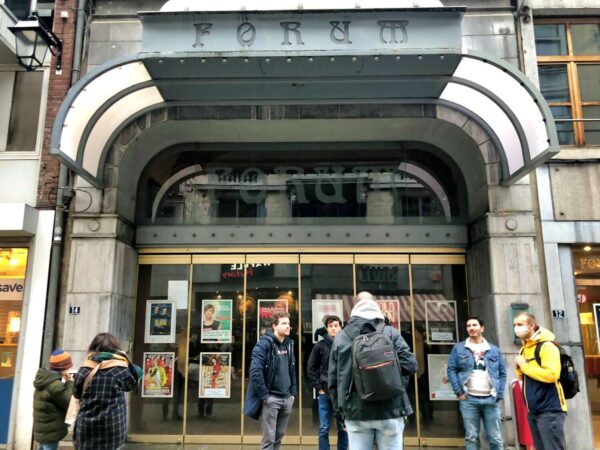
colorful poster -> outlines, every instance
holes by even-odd
[[[385,318],[389,321],[389,325],[395,328],[400,331],[400,301],[397,299],[378,299],[376,300]]]
[[[174,352],[144,352],[143,383],[142,397],[154,397],[169,398],[173,397],[173,389],[175,354]]]
[[[433,354],[428,355],[428,372],[430,392],[429,391],[430,400],[458,400],[447,377],[447,368],[449,355]]]
[[[427,344],[431,344],[444,345],[456,343],[458,339],[458,328],[456,310],[456,302],[449,300],[425,300],[425,307],[426,329]]]
[[[210,353],[204,352],[200,352],[200,361],[199,398],[230,398],[231,362],[231,353],[227,352]]]
[[[176,323],[175,306],[174,301],[163,300],[148,300],[146,303],[146,310],[145,343],[176,343],[175,330]]]
[[[201,343],[232,343],[232,307],[233,301],[230,299],[202,299],[202,314]]]
[[[287,300],[281,299],[267,299],[263,300],[258,300],[258,311],[257,342],[263,334],[268,330],[272,330],[271,321],[273,314],[280,312],[288,312],[288,305]]]
[[[323,338],[319,336],[319,339],[315,339],[315,331],[325,325],[323,321],[327,316],[334,315],[343,320],[343,299],[312,299],[312,342],[314,343]]]

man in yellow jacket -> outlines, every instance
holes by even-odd
[[[561,370],[560,353],[558,348],[553,342],[555,338],[553,333],[537,324],[534,315],[527,313],[521,313],[515,317],[513,322],[515,335],[522,340],[522,346],[519,354],[515,360],[515,368],[516,374],[523,384],[523,394],[528,412],[528,420],[536,450],[562,450],[566,449],[564,434],[564,423],[567,407],[562,388],[559,379]],[[536,361],[535,352],[537,344],[542,343],[539,352],[540,362]]]

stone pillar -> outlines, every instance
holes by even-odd
[[[115,335],[120,341],[124,350],[130,351],[133,337],[137,270],[137,252],[132,245],[133,229],[116,215],[95,215],[86,217],[77,217],[73,218],[71,238],[65,254],[68,264],[63,291],[61,318],[59,325],[62,335],[59,341],[64,349],[72,353],[75,365],[82,363],[88,346],[95,335],[101,332],[108,332]],[[79,315],[68,314],[69,306],[81,307]]]

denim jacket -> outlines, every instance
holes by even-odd
[[[449,380],[456,395],[458,396],[466,392],[464,386],[474,368],[475,359],[471,350],[465,346],[466,341],[462,341],[455,345],[452,350],[448,361],[447,374]],[[484,358],[488,375],[492,384],[491,395],[495,397],[498,401],[503,398],[506,380],[506,371],[503,359],[498,347],[488,343],[491,348],[484,353]]]

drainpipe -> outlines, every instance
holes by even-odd
[[[64,202],[72,197],[71,182],[68,169],[64,164],[60,164],[55,217],[53,227],[53,238],[50,259],[48,288],[41,359],[42,365],[48,360],[53,348],[57,306],[59,302],[59,292],[64,235],[66,212],[63,208]],[[72,72],[71,77],[71,86],[78,81],[80,74],[84,27],[85,20],[84,11],[87,0],[78,0]]]

